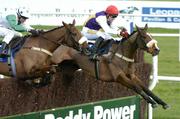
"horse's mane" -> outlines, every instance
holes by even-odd
[[[132,36],[133,34],[137,32],[138,31],[133,31],[128,37],[128,38]]]
[[[60,26],[53,28],[42,33],[47,33],[55,30],[63,28],[65,26]],[[73,24],[68,24],[71,25]]]
[[[54,28],[53,28],[49,30],[42,32],[45,33],[52,32],[52,31],[63,28],[65,26],[59,26]]]
[[[129,39],[132,35],[136,33],[138,31],[134,31],[127,37],[129,38],[122,38],[121,42],[123,42]],[[120,43],[116,41],[115,43],[117,44]]]

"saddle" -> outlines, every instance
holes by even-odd
[[[25,35],[27,36],[21,37],[17,36],[19,37],[14,37],[9,44],[9,48],[13,49],[17,49],[17,47],[21,48],[23,44],[24,44],[26,40],[30,35]]]
[[[5,51],[7,55],[6,56],[2,56],[1,59],[8,59],[5,57],[8,57],[12,55],[13,55],[14,58],[15,53],[18,52],[24,43],[26,38],[30,36],[26,36],[22,37],[17,36],[13,38],[7,46],[5,50]],[[7,61],[5,60],[0,60],[1,61]],[[2,44],[1,47],[3,47]]]
[[[100,56],[101,56],[108,53],[111,46],[112,46],[113,40],[112,39],[106,40],[105,40],[101,37],[100,37],[96,40],[95,44],[90,44],[88,48],[88,50],[92,53],[89,55],[90,59],[95,60],[97,60],[97,57]]]

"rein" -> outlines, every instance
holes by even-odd
[[[110,63],[114,57],[117,56],[119,58],[124,60],[128,62],[134,62],[134,59],[132,59],[122,55],[122,54],[117,53],[117,52],[119,48],[122,44],[123,40],[122,42],[123,38],[118,44],[115,50],[110,52],[112,52],[112,56],[109,52],[108,55],[108,56],[111,55],[110,59]],[[121,48],[121,49],[123,53],[123,48]],[[128,40],[127,38],[126,40]]]
[[[110,62],[111,62],[119,48],[120,44],[121,46],[121,40],[118,44],[118,45],[114,51],[112,51],[112,56],[110,58]]]
[[[32,46],[33,47],[24,47],[22,48],[33,50],[42,52],[50,56],[54,55],[53,54],[53,53],[43,48],[36,47]],[[60,41],[61,43],[63,39],[64,36],[65,38],[65,35],[62,35],[59,39],[58,37],[58,42],[57,42],[53,40],[49,39],[43,35],[42,34],[41,32],[39,35],[39,37],[40,37],[55,44],[59,46],[60,45],[61,45]]]
[[[74,35],[73,32],[72,33],[70,29],[67,30],[67,31],[69,35],[68,34],[68,39],[72,39],[71,41],[72,41],[75,46],[75,50],[76,48],[79,52],[80,50],[81,52],[79,44],[75,39],[73,36]],[[69,38],[69,37],[70,37],[71,38]]]
[[[58,42],[54,41],[49,39],[41,34],[39,34],[40,37],[46,40],[50,41],[55,44],[57,45],[61,45],[61,43],[58,43],[62,41],[61,38],[62,40],[63,34],[59,39],[58,37]]]
[[[41,33],[40,32],[38,36],[44,39],[53,43],[54,44],[58,45],[58,46],[62,45],[63,39],[64,41],[67,37],[67,41],[65,42],[68,42],[68,40],[71,40],[72,44],[76,45],[75,46],[75,49],[81,50],[80,49],[78,41],[77,43],[74,37],[72,36],[77,34],[74,34],[71,30],[72,25],[70,28],[66,28],[66,33],[59,37],[57,41],[55,41],[51,39],[48,38]],[[40,51],[50,56],[51,56],[54,54],[50,51],[46,50],[47,49],[31,46],[33,47],[24,47],[22,48],[38,51]]]

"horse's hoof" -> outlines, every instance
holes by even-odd
[[[169,109],[170,107],[170,106],[166,104],[167,105],[163,105],[163,109]]]
[[[151,104],[152,108],[157,108],[158,106],[158,104]]]

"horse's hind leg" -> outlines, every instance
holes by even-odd
[[[138,86],[134,83],[126,76],[124,72],[120,72],[116,79],[116,81],[129,88],[133,90],[144,98],[147,102],[152,104],[152,107],[157,107],[157,103],[151,98]]]
[[[136,76],[134,75],[132,80],[136,82],[140,87],[141,85],[141,87],[145,93],[155,100],[158,104],[162,105],[164,109],[170,108],[169,107],[169,105],[167,104],[162,100],[158,97],[151,91],[146,87],[144,85],[140,79]]]

